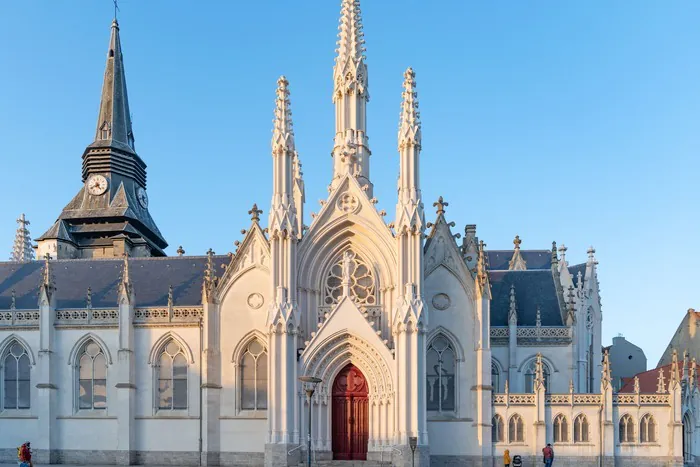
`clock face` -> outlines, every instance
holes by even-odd
[[[108,185],[108,181],[104,176],[100,175],[94,175],[89,178],[87,182],[87,186],[88,192],[92,195],[97,196],[101,195],[107,191]]]
[[[137,190],[137,198],[139,202],[143,208],[147,208],[148,206],[148,197],[146,192],[144,188],[139,187]]]

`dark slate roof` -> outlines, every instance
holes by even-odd
[[[175,306],[194,306],[201,305],[201,288],[207,260],[207,256],[185,256],[181,257],[149,258],[129,258],[129,272],[135,295],[137,307],[166,306],[169,286],[173,286],[173,302]],[[92,306],[96,308],[111,308],[117,306],[117,291],[124,260],[116,259],[68,260],[50,261],[51,271],[55,281],[57,308],[84,308],[86,304],[87,287],[91,288]],[[15,289],[16,309],[37,309],[39,285],[42,277],[43,261],[33,261],[28,263],[0,262],[0,309],[10,309],[12,289]],[[217,277],[221,277],[224,271],[221,265],[228,264],[228,256],[214,256]]]
[[[551,270],[527,270],[525,271],[494,271],[489,274],[492,287],[491,316],[491,326],[507,326],[510,303],[510,293],[511,285],[515,286],[516,301],[518,316],[518,326],[535,326],[537,305],[540,306],[542,326],[563,326],[562,317],[554,278]]]
[[[520,250],[521,255],[526,262],[527,269],[551,269],[551,250]],[[514,254],[514,250],[487,250],[489,265],[489,270],[493,271],[500,270],[509,270],[509,262]]]

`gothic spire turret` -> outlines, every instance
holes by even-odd
[[[295,148],[292,115],[289,97],[289,81],[282,75],[277,81],[276,100],[274,113],[272,142],[273,170],[273,193],[270,210],[268,228],[271,235],[276,235],[282,232],[286,235],[297,237],[297,230],[298,226],[294,198],[294,161],[297,156]]]
[[[13,249],[10,260],[14,262],[26,262],[34,260],[34,252],[29,231],[27,227],[30,223],[25,217],[23,212],[17,220],[18,226],[14,240]]]
[[[397,233],[407,229],[414,232],[422,232],[425,225],[423,206],[420,187],[419,169],[421,142],[421,125],[418,104],[414,71],[409,67],[404,74],[404,89],[400,115],[398,137],[398,148],[400,159],[400,169],[398,185],[398,198],[395,224]],[[449,203],[443,203],[442,197],[439,198],[438,216],[444,213],[444,207]]]
[[[360,0],[342,0],[335,64],[333,75],[334,82],[333,99],[336,109],[335,139],[333,153],[334,165],[332,187],[333,189],[346,174],[356,177],[362,186],[367,185],[367,195],[372,198],[372,185],[369,179],[369,159],[370,153],[366,131],[366,104],[369,100],[367,71],[360,5]]]

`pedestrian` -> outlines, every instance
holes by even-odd
[[[510,454],[508,449],[507,448],[504,452],[503,460],[504,464],[504,467],[510,467],[511,461],[511,459]]]
[[[546,447],[542,450],[545,467],[551,467],[553,464],[554,457],[554,453],[551,444],[548,443]]]
[[[20,447],[19,452],[19,463],[20,467],[34,467],[31,459],[31,447],[30,442],[26,442]]]

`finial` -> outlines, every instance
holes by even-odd
[[[505,381],[505,386],[504,390],[505,394],[509,394],[509,383],[507,379]]]
[[[573,379],[570,379],[569,384],[569,391],[572,395],[574,392],[574,386]]]
[[[609,351],[605,349],[604,355],[601,381],[603,388],[607,388],[612,382],[612,378],[609,357]]]
[[[213,294],[217,284],[217,278],[215,272],[214,262],[213,259],[215,252],[210,248],[207,252],[207,262],[205,270],[202,288],[203,300],[205,302],[211,302],[213,299]]]
[[[333,97],[334,101],[345,93],[355,93],[368,99],[366,90],[367,86],[367,69],[365,63],[365,56],[364,37],[359,0],[342,0],[341,9],[341,17],[339,23],[339,28],[335,63],[333,76],[335,84]]]
[[[689,384],[690,384],[692,388],[696,383],[696,378],[697,366],[695,357],[694,356],[691,360],[689,371]]]
[[[556,241],[552,241],[552,246],[551,255],[552,257],[551,261],[553,266],[557,265],[559,260],[557,254],[557,248]]]
[[[399,151],[406,146],[414,145],[420,148],[421,142],[421,124],[418,100],[416,91],[415,72],[409,67],[404,73],[404,78],[401,109],[399,122],[398,141]]]
[[[131,301],[132,286],[130,281],[129,264],[128,260],[129,256],[126,251],[123,255],[123,262],[120,281],[119,289],[120,303],[125,303]]]
[[[10,310],[15,310],[16,308],[16,293],[15,289],[12,289],[11,292],[11,299]]]
[[[518,234],[516,235],[513,241],[514,247],[514,252],[512,257],[509,263],[509,270],[527,270],[527,264],[521,254],[520,250],[520,246],[522,242]]]
[[[167,304],[169,308],[172,308],[173,306],[173,289],[172,285],[169,285],[168,292]]]
[[[440,196],[437,201],[432,205],[437,208],[437,213],[438,215],[446,213],[445,212],[445,206],[446,208],[449,204],[450,203],[444,201],[442,196]]]
[[[30,223],[25,217],[23,212],[17,220],[18,227],[16,231],[12,253],[9,259],[14,262],[26,262],[34,260],[34,250],[32,244],[30,233],[27,227]]]
[[[671,369],[671,374],[669,383],[671,386],[676,383],[680,381],[678,363],[678,354],[676,349],[673,349]]]
[[[44,257],[44,266],[42,274],[42,282],[41,287],[47,291],[47,295],[50,296],[55,287],[53,279],[53,275],[51,270],[50,263],[51,257],[49,253],[46,253]]]
[[[514,250],[520,250],[520,246],[522,242],[522,241],[519,236],[520,235],[516,235],[513,241],[514,246]]]
[[[640,392],[640,385],[638,376],[635,376],[634,379],[634,392],[637,394],[641,393]]]
[[[543,369],[542,354],[538,353],[536,357],[535,375],[535,379],[533,387],[535,393],[541,388],[545,388],[544,373]]]
[[[89,287],[87,288],[86,297],[86,307],[87,309],[91,309],[92,307],[92,296],[91,287]]]
[[[252,210],[248,211],[249,216],[250,214],[251,216],[251,220],[256,223],[258,223],[260,219],[259,215],[263,213],[263,211],[259,209],[258,210],[257,204],[253,204]]]
[[[656,392],[660,394],[666,392],[665,378],[664,375],[663,368],[665,367],[660,367],[659,370],[657,381],[657,388]]]
[[[488,261],[485,250],[486,245],[484,241],[480,239],[479,246],[477,262],[476,270],[477,272],[477,278],[482,288],[486,286],[488,279],[487,263]]]
[[[509,323],[513,324],[517,324],[517,313],[516,294],[514,284],[511,284],[510,292],[509,315]]]
[[[285,76],[281,76],[277,81],[276,98],[273,123],[272,150],[273,155],[287,154],[293,157],[295,152],[294,136],[291,106],[289,97],[290,93],[288,87],[289,83]]]
[[[591,245],[587,251],[588,257],[588,263],[591,264],[597,264],[597,262],[595,256],[596,249],[592,246]]]
[[[563,264],[566,265],[566,253],[568,249],[563,243],[559,248],[558,250],[560,254],[560,259]]]
[[[536,327],[541,327],[541,308],[539,304],[536,307]]]
[[[183,256],[185,254],[185,250],[183,249],[182,245],[180,245],[177,250],[176,252],[178,255],[179,256]]]

